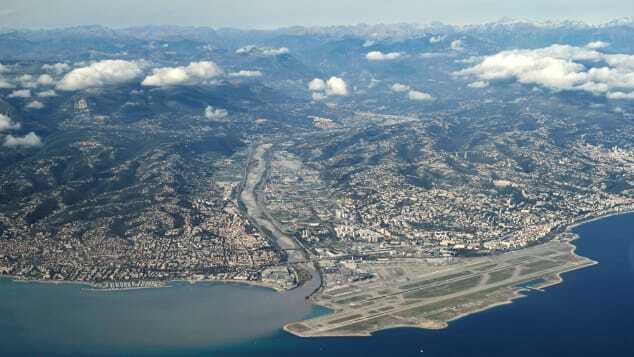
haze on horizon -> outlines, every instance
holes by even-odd
[[[146,25],[173,25],[269,29],[296,25],[313,26],[347,25],[362,23],[391,23],[406,22],[423,23],[437,21],[453,24],[470,24],[494,21],[504,17],[518,18],[539,21],[550,21],[572,20],[593,23],[602,23],[634,13],[634,2],[619,0],[533,0],[530,5],[523,1],[495,0],[397,0],[390,2],[382,0],[322,0],[318,2],[311,0],[272,0],[268,1],[248,0],[113,0],[109,1],[97,0],[55,0],[3,0],[0,4],[0,24],[5,27],[20,28],[46,28],[88,25],[102,25],[112,27],[124,27]]]

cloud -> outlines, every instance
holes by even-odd
[[[0,89],[6,89],[15,88],[15,85],[14,85],[5,79],[1,77],[0,78]]]
[[[629,93],[621,92],[612,92],[607,94],[608,99],[621,100],[634,100],[634,91]]]
[[[267,56],[276,56],[284,54],[287,54],[291,51],[286,47],[275,48],[273,47],[260,47],[253,45],[247,45],[236,50],[234,53],[244,55]]]
[[[7,135],[5,138],[4,146],[12,148],[22,147],[26,148],[35,147],[42,145],[41,139],[38,135],[33,132],[31,132],[26,135],[22,137],[18,137],[11,135]]]
[[[36,88],[38,84],[37,83],[34,79],[32,75],[28,74],[24,74],[16,79],[20,82],[20,86],[26,88]]]
[[[430,101],[434,100],[434,97],[427,93],[419,91],[414,90],[410,90],[408,93],[408,97],[410,100],[419,101]]]
[[[41,98],[46,98],[55,96],[58,94],[53,90],[47,90],[45,91],[44,91],[37,93],[37,96]]]
[[[231,77],[259,77],[263,75],[261,71],[257,70],[241,70],[237,72],[233,72],[229,73],[230,78]]]
[[[434,44],[441,42],[443,39],[443,37],[439,36],[433,36],[429,39],[429,43]]]
[[[317,92],[318,95],[313,94],[312,96],[314,100],[319,100],[323,99],[327,96],[344,96],[348,95],[348,90],[346,82],[342,79],[338,77],[332,76],[327,81],[317,78],[313,79],[308,85],[309,91],[313,92]]]
[[[44,108],[44,104],[36,100],[35,100],[33,101],[32,101],[24,108],[28,109],[26,110],[37,109],[35,110]]]
[[[363,43],[362,47],[366,48],[369,47],[373,46],[377,43],[375,41],[371,40],[367,40]]]
[[[55,83],[53,77],[47,74],[43,74],[38,77],[37,82],[38,84],[43,86],[52,85]]]
[[[284,47],[280,47],[282,48],[272,48],[266,49],[261,53],[265,56],[276,56],[284,54],[288,54],[290,52],[288,48]]]
[[[8,66],[4,65],[1,62],[0,65],[0,73],[9,72],[10,70]]]
[[[113,60],[105,60],[96,62],[84,67],[76,68],[65,75],[57,84],[56,88],[65,91],[71,91],[102,87],[109,85],[114,85],[130,81],[140,76],[145,66],[145,62],[137,61]]]
[[[391,86],[391,90],[395,92],[406,92],[410,90],[410,86],[398,83],[396,83]]]
[[[66,72],[71,68],[68,64],[64,63],[57,63],[53,64],[45,64],[41,66],[42,70],[49,72],[56,73],[54,74],[60,75]]]
[[[470,84],[469,82],[468,87],[473,88],[485,88],[489,86],[489,82],[483,81],[476,81],[471,83]]]
[[[449,56],[449,54],[440,52],[425,52],[419,54],[419,57],[423,59],[431,59],[436,58],[445,57]]]
[[[556,91],[573,90],[590,92],[597,95],[605,94],[609,99],[629,99],[629,93],[634,92],[634,55],[614,54],[606,54],[587,47],[577,47],[566,45],[553,45],[542,49],[503,51],[494,55],[485,57],[476,65],[454,73],[459,76],[474,77],[481,81],[514,80],[524,84],[538,85]]]
[[[591,49],[601,49],[609,46],[610,45],[608,42],[600,41],[594,41],[589,43],[584,47]]]
[[[24,89],[20,90],[16,90],[9,94],[8,98],[30,98],[31,96],[31,91],[27,89]]]
[[[20,128],[22,126],[18,123],[15,123],[9,116],[2,114],[0,114],[0,132],[6,131],[9,130],[15,130]]]
[[[144,86],[154,86],[159,87],[168,86],[193,85],[202,84],[213,78],[220,76],[222,74],[222,70],[212,61],[203,61],[199,62],[191,62],[188,66],[174,67],[166,67],[154,69],[151,75],[149,75],[140,83]]]
[[[346,82],[342,79],[334,76],[326,81],[326,89],[325,91],[328,96],[344,96],[348,95],[348,91]]]
[[[228,111],[224,109],[220,108],[215,108],[212,106],[207,106],[205,110],[205,116],[207,119],[214,120],[222,119],[228,116]]]
[[[464,50],[462,41],[460,40],[455,40],[451,42],[450,47],[452,50],[456,51],[460,51]]]
[[[401,57],[401,53],[395,52],[387,53],[383,53],[380,51],[371,51],[366,54],[366,59],[372,61],[384,61],[395,60]]]
[[[316,101],[320,101],[326,99],[327,97],[324,93],[318,92],[313,92],[311,96],[312,100]]]
[[[253,52],[255,52],[258,47],[254,45],[248,45],[237,49],[235,52],[237,54],[250,54]]]
[[[371,78],[369,83],[368,86],[369,89],[376,87],[377,84],[381,83],[381,80],[375,79],[376,78]]]
[[[308,87],[310,91],[324,91],[326,88],[326,84],[324,80],[317,78],[316,78],[309,82],[309,83]]]

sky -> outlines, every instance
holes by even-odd
[[[318,26],[409,22],[422,23],[437,21],[452,24],[473,24],[497,20],[504,17],[532,20],[577,20],[593,23],[601,23],[634,14],[634,1],[630,0],[406,0],[106,0],[0,0],[0,26],[19,28],[46,28],[85,25],[102,25],[112,27],[124,27],[144,25],[173,25],[271,29],[295,25]]]

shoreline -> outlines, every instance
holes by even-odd
[[[95,283],[82,281],[65,281],[41,279],[30,279],[13,275],[0,275],[0,279],[5,279],[17,283],[70,284],[84,285],[87,291],[119,292],[132,290],[166,288],[173,287],[172,283],[188,283],[192,285],[199,283],[235,284],[245,286],[270,289],[276,292],[281,293],[297,288],[297,286],[290,289],[282,289],[271,284],[259,281],[223,279],[179,279],[160,281],[143,281],[158,284],[154,286],[143,286],[124,288],[95,288]],[[507,299],[457,316],[445,322],[431,320],[429,324],[394,326],[378,330],[370,331],[366,334],[356,334],[356,336],[370,336],[376,332],[397,328],[436,329],[449,328],[449,323],[470,315],[486,311],[496,307],[511,304],[516,300],[529,296],[523,293],[531,289],[525,287],[519,287],[513,290],[513,295]],[[565,242],[570,246],[570,253],[578,257],[588,259],[588,264],[579,267],[575,267],[552,275],[548,278],[532,287],[536,289],[543,289],[560,284],[565,281],[563,274],[600,264],[599,262],[587,257],[583,257],[576,254],[577,246],[571,243],[582,237],[575,233],[572,238]],[[600,215],[579,219],[566,226],[562,231],[570,233],[577,227],[600,220],[615,216],[634,214],[634,208],[623,209],[623,210],[607,212]],[[322,283],[317,290],[310,294],[309,300],[312,305],[328,309],[328,308],[316,302],[313,297],[324,289]],[[290,331],[287,327],[300,321],[295,321],[284,325],[280,329],[292,335],[304,338],[321,337],[326,336],[302,336]],[[328,335],[328,337],[343,337],[352,335]]]
[[[576,228],[585,224],[604,219],[615,216],[625,215],[630,214],[634,214],[634,208],[623,208],[625,209],[614,211],[609,211],[602,214],[591,217],[582,218],[573,222],[565,227],[564,231],[569,232]],[[577,239],[577,238],[570,240],[573,241]]]
[[[535,289],[545,292],[546,288],[558,285],[564,282],[563,274],[591,267],[599,264],[599,262],[587,257],[583,257],[576,254],[575,252],[577,248],[572,242],[573,241],[579,239],[576,237],[567,242],[571,249],[570,253],[578,257],[588,259],[588,264],[577,267],[572,267],[564,271],[559,272],[552,275],[553,279],[551,280],[545,280],[541,278],[543,281],[536,284],[527,284],[513,288],[513,296],[509,297],[506,301],[501,301],[481,308],[476,310],[459,315],[447,321],[447,323],[458,320],[464,317],[489,310],[496,307],[511,304],[516,300],[528,297],[525,292]]]
[[[553,280],[546,280],[535,285],[534,288],[539,289],[545,289],[557,285],[562,284],[565,280],[562,275],[568,273],[600,264],[600,262],[593,259],[576,254],[577,247],[573,242],[581,238],[578,234],[574,233],[573,238],[566,242],[571,248],[570,253],[576,257],[584,258],[588,260],[588,264],[583,266],[570,268],[552,275]],[[506,300],[469,312],[457,316],[447,321],[446,325],[443,329],[449,327],[449,322],[456,321],[464,317],[489,310],[496,307],[511,304],[516,300],[529,296],[523,293],[531,289],[525,287],[519,287],[513,291],[513,296]],[[630,214],[634,214],[634,209],[631,208],[623,211],[612,212],[597,216],[580,219],[565,227],[563,231],[570,233],[574,229],[583,225],[611,217]],[[424,328],[422,327],[412,327],[415,328]],[[372,331],[377,332],[382,330]]]
[[[418,325],[405,325],[391,326],[387,328],[374,330],[363,333],[340,335],[326,335],[304,336],[288,330],[288,326],[302,321],[291,322],[283,326],[283,331],[292,335],[302,338],[337,337],[351,337],[358,336],[368,337],[377,332],[400,328],[407,328],[433,330],[449,328],[449,323],[474,314],[484,312],[497,307],[511,304],[516,300],[529,296],[524,293],[532,289],[526,287],[513,288],[513,295],[504,301],[500,301],[473,311],[467,312],[454,317],[447,321],[432,321],[428,324]],[[564,271],[551,275],[553,279],[545,280],[532,287],[541,290],[550,287],[561,284],[566,280],[561,275],[600,264],[601,263],[593,259],[576,254],[577,246],[571,242],[581,238],[578,234],[572,232],[573,229],[583,225],[611,217],[630,214],[634,214],[634,208],[625,208],[627,209],[607,212],[591,217],[582,218],[571,223],[563,228],[562,232],[573,233],[573,237],[565,242],[571,247],[570,253],[576,257],[583,258],[588,260],[588,264],[577,267],[573,267]]]
[[[271,284],[256,281],[221,279],[203,279],[199,280],[191,279],[179,279],[160,281],[138,281],[141,282],[157,284],[153,286],[136,286],[117,288],[101,288],[96,286],[96,283],[82,281],[64,280],[30,279],[19,276],[11,275],[0,275],[0,279],[10,280],[15,283],[26,284],[30,284],[79,285],[83,285],[85,290],[99,292],[119,292],[146,289],[154,289],[171,288],[173,283],[177,283],[194,285],[198,283],[202,283],[211,284],[215,283],[222,284],[231,284],[269,289],[279,293],[291,290],[292,289],[282,289]]]
[[[536,289],[545,292],[543,289],[560,284],[564,282],[562,275],[563,274],[590,267],[599,264],[599,262],[589,258],[580,256],[575,253],[577,247],[571,242],[579,238],[576,237],[566,242],[570,247],[570,253],[578,257],[584,258],[588,260],[588,264],[577,267],[572,267],[566,270],[551,275],[552,279],[542,281],[533,286],[522,286],[510,287],[510,291],[511,295],[506,300],[502,300],[475,310],[466,312],[456,316],[446,321],[430,320],[417,325],[411,325],[403,324],[390,326],[386,328],[371,330],[364,333],[338,334],[308,335],[303,335],[292,331],[287,327],[302,321],[292,322],[284,325],[282,329],[287,333],[302,338],[339,337],[369,337],[378,332],[401,328],[408,328],[430,330],[442,330],[450,327],[450,323],[471,315],[483,312],[501,306],[513,304],[515,300],[528,297],[527,292]],[[313,304],[320,306],[319,304]]]

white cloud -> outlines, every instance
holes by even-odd
[[[34,79],[32,75],[28,74],[25,74],[21,76],[16,79],[20,82],[20,86],[26,88],[35,88],[37,87],[37,83]]]
[[[9,72],[9,70],[8,66],[4,65],[1,62],[0,64],[0,73],[7,72]]]
[[[396,83],[391,86],[391,90],[395,92],[406,92],[410,90],[410,86],[398,83]]]
[[[282,48],[268,48],[263,50],[262,54],[265,56],[276,56],[289,53],[290,52],[288,48],[284,47],[280,47]]]
[[[427,93],[419,91],[414,90],[410,90],[408,93],[408,97],[410,100],[421,101],[430,101],[434,100],[434,97]]]
[[[24,89],[20,90],[16,90],[9,94],[8,98],[30,98],[31,96],[31,91],[27,89]]]
[[[253,52],[257,49],[257,46],[253,45],[248,45],[237,49],[235,52],[237,54],[249,54]]]
[[[324,80],[317,78],[316,78],[309,82],[309,83],[308,87],[310,91],[324,91],[326,88],[326,84]]]
[[[6,89],[15,88],[15,86],[11,83],[5,79],[1,77],[0,78],[0,89]]]
[[[594,41],[589,43],[584,47],[586,47],[590,49],[601,49],[609,46],[610,45],[608,42],[600,41]]]
[[[291,51],[286,47],[275,48],[273,47],[261,47],[253,45],[249,45],[240,48],[235,51],[236,54],[250,55],[269,56],[276,56],[289,53]]]
[[[363,43],[362,47],[366,48],[375,45],[376,42],[372,40],[367,40]]]
[[[140,83],[145,86],[156,86],[160,87],[165,86],[192,85],[202,84],[213,78],[220,76],[222,74],[222,70],[212,61],[204,61],[200,62],[191,62],[188,66],[174,67],[166,67],[154,69],[151,75],[149,75]]]
[[[44,108],[44,104],[36,100],[32,101],[24,108],[31,110],[29,109],[40,109]]]
[[[212,106],[207,106],[205,110],[205,116],[207,119],[214,120],[222,119],[228,116],[228,111],[224,109],[220,108],[215,108]]]
[[[57,84],[56,88],[60,90],[69,91],[80,90],[118,84],[130,81],[142,74],[145,63],[140,61],[110,60],[105,60],[93,63],[87,66],[74,69],[65,75]]]
[[[54,64],[44,64],[41,68],[43,69],[42,70],[54,73],[60,75],[64,73],[69,70],[70,70],[70,66],[68,64],[64,63],[56,63]]]
[[[0,114],[0,132],[6,131],[9,130],[15,130],[20,128],[21,126],[19,123],[15,123],[11,118],[6,115],[2,114]]]
[[[481,62],[484,57],[480,56],[469,56],[471,57],[456,60],[455,62],[457,63],[466,64],[475,64]]]
[[[401,57],[401,53],[395,52],[387,53],[383,53],[380,51],[371,51],[366,54],[366,59],[372,61],[382,61],[395,60]]]
[[[450,46],[452,50],[457,51],[461,51],[465,48],[463,48],[463,44],[461,40],[455,40],[451,42]]]
[[[439,36],[432,36],[429,40],[430,43],[433,44],[441,42],[443,39],[443,37]]]
[[[613,54],[609,55],[605,55],[603,58],[607,63],[610,66],[624,70],[630,71],[634,71],[634,55],[620,54]]]
[[[38,77],[37,82],[38,84],[43,86],[52,85],[55,83],[53,77],[47,74],[43,74]]]
[[[241,70],[237,72],[233,72],[229,73],[229,76],[234,77],[259,77],[263,75],[261,71],[257,70]]]
[[[346,82],[342,79],[334,76],[326,81],[326,89],[325,91],[328,96],[344,96],[348,95],[348,91]]]
[[[634,55],[614,54],[607,54],[585,47],[577,47],[565,45],[554,45],[541,49],[504,51],[494,55],[486,57],[477,64],[455,73],[460,76],[474,77],[481,81],[507,80],[512,79],[524,84],[536,84],[556,91],[569,90],[577,90],[590,92],[596,94],[606,94],[608,98],[624,97],[621,93],[634,91]]]
[[[489,82],[485,81],[476,81],[471,83],[470,84],[469,82],[468,87],[473,88],[485,88],[489,86]]]
[[[4,146],[12,148],[23,147],[27,148],[32,147],[40,146],[42,143],[41,139],[38,135],[33,132],[31,132],[26,135],[22,137],[18,137],[11,135],[7,135],[5,138]]]
[[[612,92],[607,94],[608,99],[623,100],[634,100],[634,91],[632,92]]]
[[[44,98],[56,96],[58,94],[53,90],[47,90],[45,91],[44,91],[37,93],[37,96],[41,98]]]
[[[419,57],[423,59],[430,59],[449,56],[449,54],[440,52],[426,52],[419,54]]]
[[[346,82],[342,79],[338,77],[332,76],[327,81],[317,78],[313,79],[308,85],[309,91],[318,93],[313,93],[312,97],[314,100],[318,100],[325,99],[326,96],[344,96],[348,95],[348,90]]]

